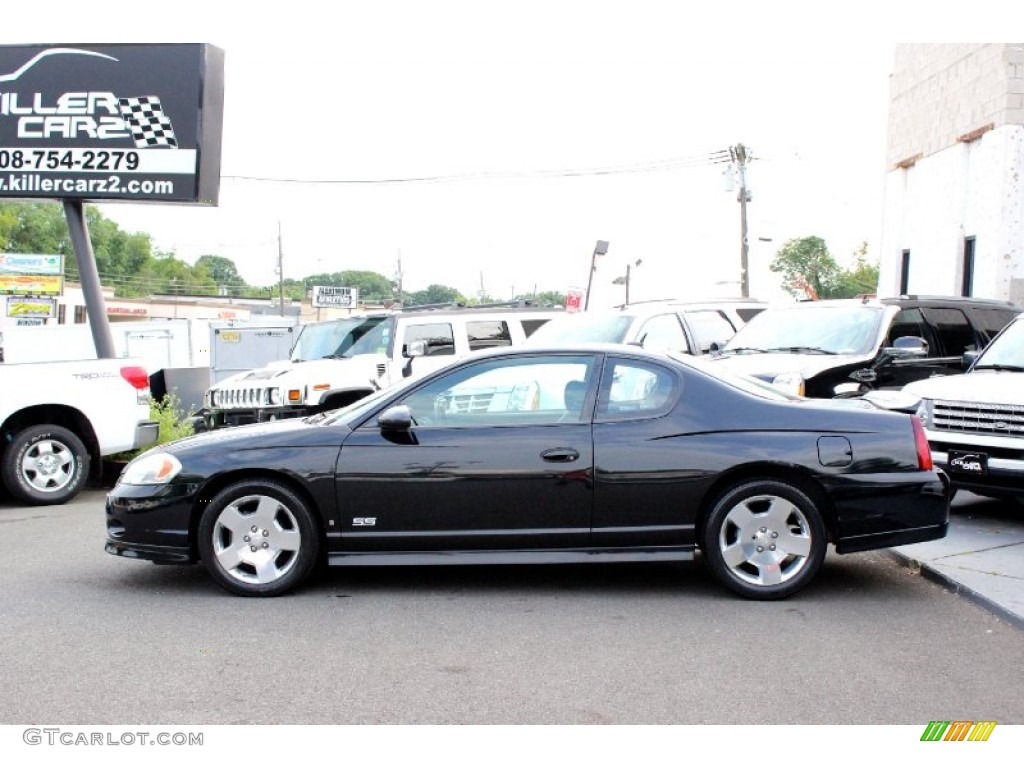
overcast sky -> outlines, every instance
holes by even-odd
[[[844,266],[863,240],[878,259],[888,86],[894,40],[922,39],[944,18],[948,33],[964,32],[963,6],[917,2],[843,17],[833,4],[729,2],[696,10],[681,2],[301,2],[235,5],[181,1],[142,15],[137,2],[59,2],[6,4],[0,43],[203,42],[225,50],[225,104],[220,207],[103,204],[102,211],[126,229],[152,233],[156,246],[191,262],[204,253],[230,257],[250,284],[274,283],[280,223],[286,277],[361,268],[393,276],[400,257],[407,291],[442,282],[472,296],[481,286],[497,299],[525,291],[585,287],[595,240],[610,241],[610,251],[598,261],[592,305],[622,301],[624,289],[611,283],[632,263],[631,299],[739,295],[739,209],[735,190],[728,192],[715,154],[741,142],[751,150],[749,223],[752,294],[770,299],[779,295],[778,279],[766,266],[787,239],[818,235]],[[983,1],[971,5],[973,23],[999,30],[1005,21]],[[456,180],[413,183],[351,183],[441,176]],[[299,180],[306,183],[246,180],[238,177]]]

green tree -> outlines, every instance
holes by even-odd
[[[865,294],[875,294],[878,288],[879,278],[879,265],[867,262],[867,243],[863,242],[856,252],[854,264],[852,270],[843,270],[838,277],[835,298],[850,298]]]
[[[459,302],[466,303],[466,299],[459,293],[457,289],[447,286],[438,284],[432,284],[425,289],[408,294],[408,305],[436,304],[441,303]]]
[[[232,260],[225,257],[209,254],[198,257],[195,266],[197,272],[203,268],[212,282],[218,289],[226,288],[229,295],[237,295],[246,284],[245,280],[240,275],[235,264]]]
[[[820,237],[812,236],[787,241],[779,250],[769,268],[774,272],[781,273],[787,286],[794,289],[807,288],[818,298],[827,298],[832,296],[837,287],[837,283],[841,269],[829,252],[824,240]]]

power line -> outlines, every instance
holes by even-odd
[[[319,185],[373,185],[462,182],[467,181],[485,181],[503,179],[560,178],[633,174],[694,168],[732,162],[727,148],[704,155],[681,158],[672,158],[620,166],[603,166],[573,169],[541,170],[520,172],[504,171],[481,171],[458,174],[368,179],[322,179],[235,175],[223,175],[222,178],[240,181]]]

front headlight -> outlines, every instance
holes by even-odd
[[[931,409],[931,401],[923,398],[918,405],[916,410],[916,414],[926,428],[932,428]]]
[[[282,404],[281,397],[281,388],[273,387],[267,389],[267,404],[273,406],[278,406]]]
[[[803,397],[805,393],[805,379],[798,373],[784,373],[776,376],[772,381],[772,385],[786,393]]]
[[[134,485],[159,485],[168,483],[179,474],[182,468],[179,460],[172,454],[161,452],[144,456],[134,460],[127,465],[119,481],[121,484]]]

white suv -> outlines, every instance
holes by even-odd
[[[631,304],[610,310],[591,310],[583,313],[567,314],[547,324],[531,337],[528,344],[532,346],[597,342],[634,344],[643,347],[697,355],[708,354],[714,344],[723,345],[750,319],[768,307],[766,303],[748,300],[723,300],[702,302],[663,301]]]
[[[917,412],[924,422],[934,462],[947,471],[954,485],[982,495],[1024,499],[1024,315],[1019,315],[980,353],[968,353],[963,357],[967,373],[919,380],[904,387],[903,392],[921,399]]]

